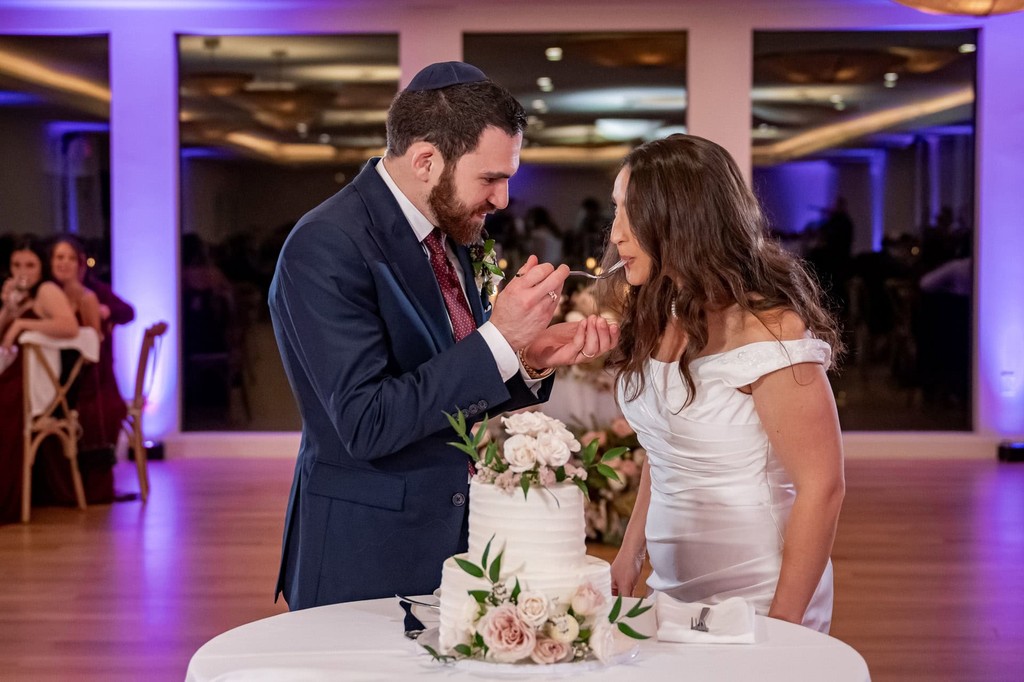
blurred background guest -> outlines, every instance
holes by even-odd
[[[17,349],[17,340],[23,331],[35,331],[59,338],[71,338],[77,333],[78,327],[71,305],[60,287],[51,280],[49,262],[41,244],[32,238],[16,239],[10,256],[8,277],[0,290],[3,305],[0,309],[0,352],[10,360],[0,374],[0,523],[14,522],[20,518],[22,487],[23,439],[23,382],[22,363],[24,359]]]

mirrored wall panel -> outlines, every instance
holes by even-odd
[[[833,382],[844,430],[969,430],[971,426],[971,353],[973,285],[976,32],[972,31],[917,32],[756,32],[754,36],[753,139],[753,183],[780,240],[811,264],[843,325],[849,353]]]
[[[548,33],[468,34],[464,36],[464,58],[510,90],[526,106],[529,116],[520,170],[511,183],[512,200],[508,209],[491,217],[487,231],[501,245],[508,264],[513,269],[532,252],[545,261],[595,269],[605,245],[605,229],[610,221],[611,185],[622,159],[634,145],[675,132],[685,132],[687,95],[686,82],[686,32],[611,32],[607,33]]]
[[[0,186],[0,275],[7,276],[12,241],[28,235],[46,242],[61,234],[71,233],[82,241],[89,258],[88,276],[110,279],[110,212],[109,115],[110,105],[108,36],[102,35],[74,36],[7,36],[0,36],[0,160],[4,179]]]
[[[237,36],[179,36],[182,314],[183,430],[298,431],[300,421],[278,354],[265,300],[280,247],[293,225],[303,214],[342,188],[368,158],[384,152],[386,112],[399,84],[397,35]]]

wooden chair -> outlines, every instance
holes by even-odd
[[[147,501],[149,490],[146,450],[143,431],[143,414],[146,402],[147,372],[155,363],[156,342],[168,329],[168,323],[160,321],[147,328],[144,334],[137,369],[133,398],[127,402],[127,415],[122,423],[122,428],[128,437],[129,445],[133,452],[139,480],[140,496],[143,502]]]
[[[22,523],[30,521],[33,466],[41,443],[50,436],[55,436],[62,442],[63,452],[69,463],[78,507],[84,510],[87,505],[77,459],[79,439],[81,432],[78,415],[69,394],[84,365],[99,360],[99,338],[94,329],[80,328],[78,338],[62,340],[53,339],[36,332],[24,332],[19,339],[23,360],[23,413],[24,417],[23,450]],[[61,368],[61,349],[78,350],[77,357],[69,368]]]

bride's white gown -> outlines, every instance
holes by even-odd
[[[646,365],[646,389],[636,399],[627,403],[620,381],[619,402],[641,445],[647,450],[651,473],[651,497],[646,526],[646,543],[653,571],[647,585],[686,602],[717,603],[735,595],[752,602],[758,614],[767,614],[779,576],[784,531],[795,496],[794,485],[771,448],[750,396],[738,390],[768,373],[798,363],[816,363],[829,367],[831,352],[827,343],[814,339],[752,343],[726,352],[697,358],[690,365],[698,389],[696,400],[682,411],[688,391],[676,364],[650,359]],[[832,611],[832,566],[829,562],[804,616],[803,625],[827,633]]]

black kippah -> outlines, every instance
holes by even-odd
[[[487,80],[487,76],[478,68],[467,63],[455,61],[430,64],[416,74],[405,89],[407,91],[419,91],[434,90],[456,85],[475,83]]]

